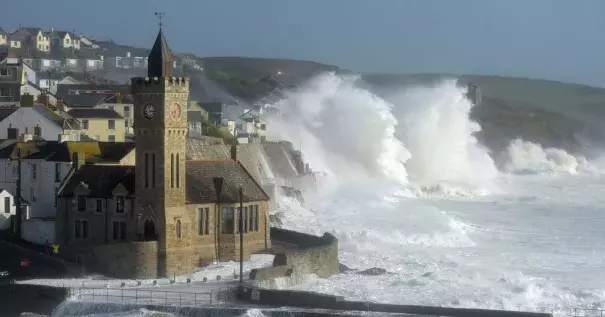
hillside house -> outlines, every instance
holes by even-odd
[[[81,46],[80,37],[73,32],[62,31],[51,29],[51,32],[48,33],[53,50],[58,48],[59,49],[70,49],[79,50]]]
[[[16,209],[14,205],[14,199],[12,194],[7,190],[2,188],[0,191],[0,230],[4,230],[11,227],[11,217],[16,214]]]
[[[62,116],[52,111],[43,105],[35,104],[28,105],[31,101],[31,96],[26,104],[25,101],[21,107],[16,107],[0,108],[0,139],[11,139],[30,140],[34,139],[55,140],[67,140],[76,141],[80,140],[80,122],[72,117],[68,116]]]
[[[35,84],[36,80],[36,71],[21,59],[10,57],[0,61],[0,106],[18,106],[20,103],[22,95],[27,94],[32,95],[36,100],[43,90]]]
[[[5,30],[0,27],[0,46],[4,46],[8,45],[8,34]]]
[[[19,42],[19,46],[13,46],[11,42],[11,47],[20,48],[31,48],[38,51],[45,52],[49,52],[51,49],[50,36],[41,29],[33,27],[25,27],[21,26],[20,28],[13,32],[9,36],[11,41]]]
[[[76,108],[68,111],[68,114],[78,119],[81,123],[81,129],[82,133],[87,135],[91,138],[98,141],[117,142],[124,142],[126,136],[125,119],[112,109],[102,108]]]

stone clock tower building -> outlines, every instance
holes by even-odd
[[[147,77],[132,78],[132,91],[134,99],[134,117],[136,150],[135,181],[136,205],[135,212],[146,239],[157,239],[158,276],[167,276],[187,272],[197,264],[190,262],[191,247],[189,238],[191,226],[186,207],[186,156],[188,124],[187,119],[187,107],[189,91],[189,79],[184,77],[173,77],[173,58],[161,27],[148,58],[148,72]]]

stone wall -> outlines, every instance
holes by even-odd
[[[22,222],[22,238],[27,241],[41,245],[45,244],[46,242],[51,243],[55,243],[55,220],[39,219],[27,219]]]
[[[254,269],[250,271],[250,280],[255,281],[262,281],[286,277],[291,277],[296,279],[301,276],[308,275],[314,275],[321,278],[326,278],[332,275],[339,273],[338,248],[338,241],[333,235],[326,233],[321,237],[293,231],[277,228],[271,228],[271,239],[291,245],[296,249],[276,254],[273,263],[273,267]]]
[[[281,307],[285,306],[335,310],[353,312],[378,312],[404,314],[410,315],[433,316],[468,317],[552,317],[551,313],[539,313],[515,311],[458,308],[412,305],[383,304],[370,302],[348,301],[341,296],[322,294],[304,291],[285,290],[263,289],[252,287],[243,287],[242,299],[256,305],[260,305]]]
[[[65,256],[75,261],[81,261],[88,271],[95,272],[118,278],[155,278],[158,274],[158,246],[156,241],[148,241],[144,242],[130,242],[110,244],[91,247],[84,247],[80,249],[74,249],[66,250]]]

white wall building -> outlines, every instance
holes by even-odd
[[[0,189],[0,230],[4,230],[11,227],[11,223],[10,216],[15,215],[16,213],[16,209],[14,205],[14,199],[10,192],[5,189]]]
[[[17,139],[24,135],[40,138],[46,140],[57,140],[61,139],[66,140],[76,141],[80,140],[79,122],[75,119],[67,117],[61,117],[42,105],[37,105],[30,107],[23,106],[19,108],[11,110],[6,109],[6,111],[13,111],[9,115],[3,118],[0,122],[0,139]]]

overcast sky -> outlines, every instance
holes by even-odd
[[[486,74],[539,78],[589,84],[605,87],[605,0],[321,0],[100,0],[4,0],[0,12],[0,26],[8,30],[24,25],[70,30],[141,47],[150,47],[158,30],[154,11],[166,11],[165,32],[172,50],[192,52],[202,56],[241,56],[304,59],[333,64],[352,70],[374,72],[411,73],[432,72]]]

